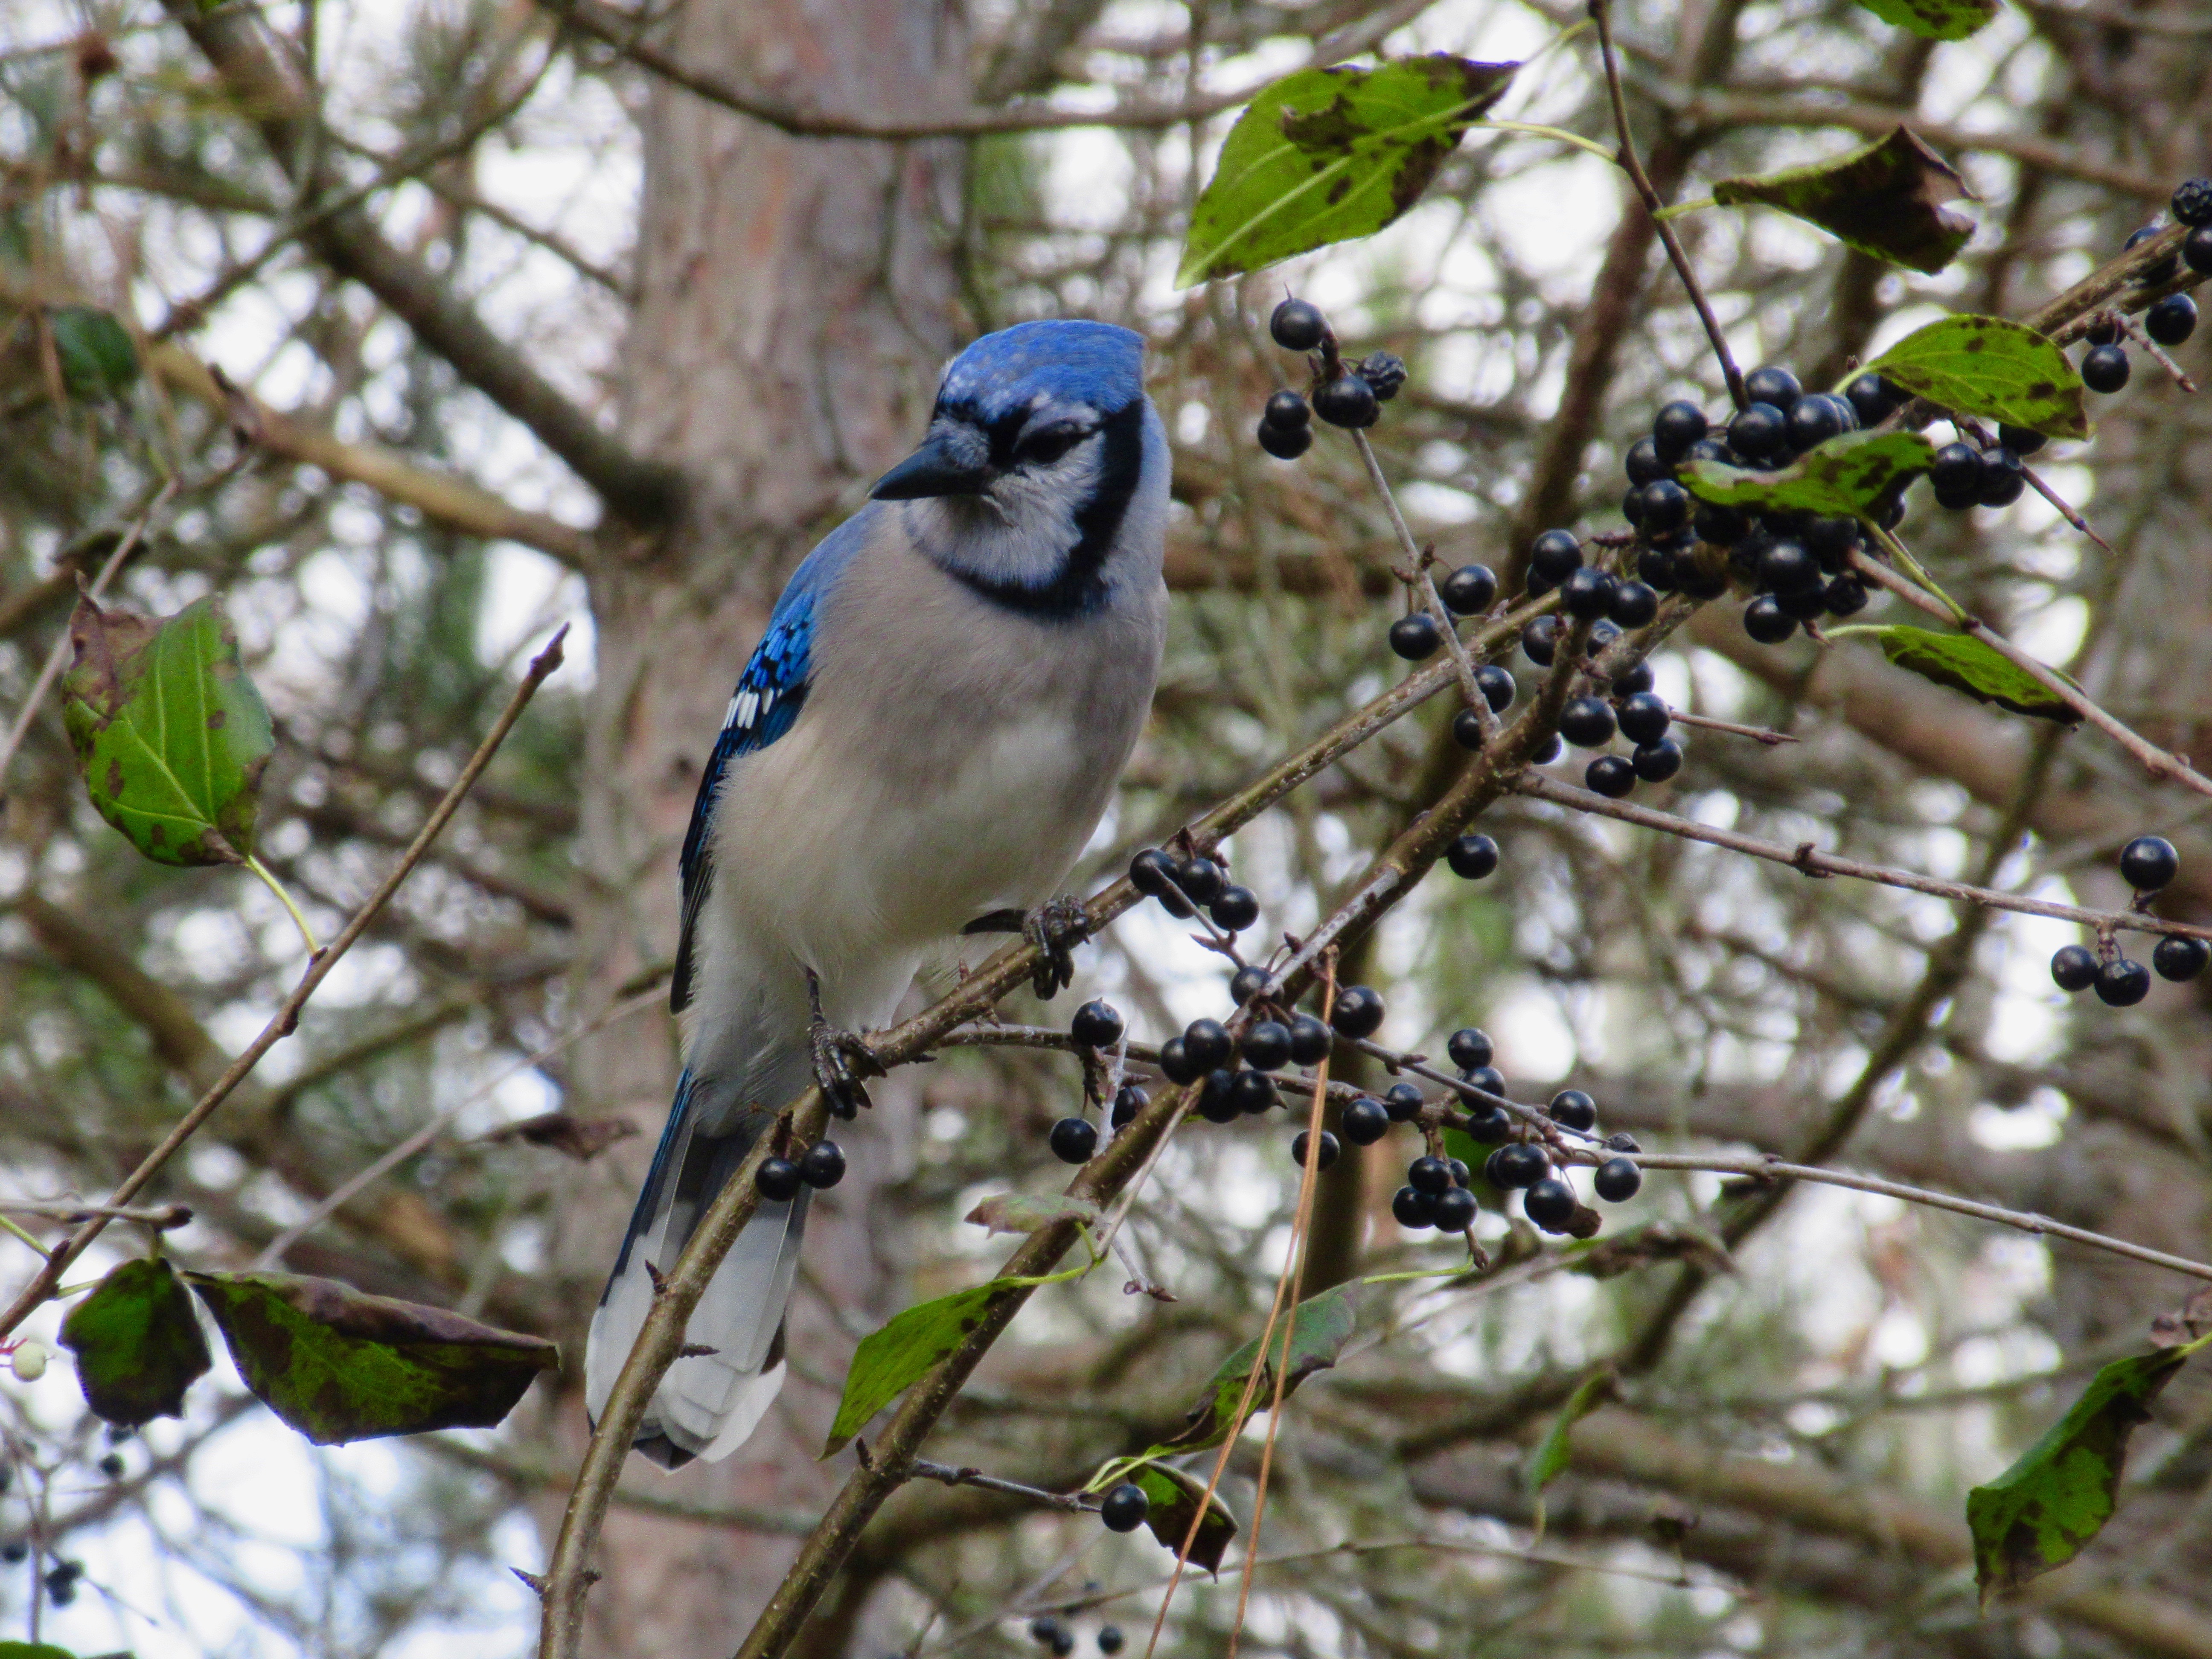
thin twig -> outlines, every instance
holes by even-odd
[[[0,1213],[32,1216],[66,1223],[80,1223],[98,1216],[108,1220],[137,1223],[163,1231],[185,1226],[193,1219],[194,1211],[182,1204],[137,1207],[55,1200],[0,1199]]]
[[[1742,376],[1730,352],[1723,332],[1671,223],[1661,216],[1665,208],[1636,151],[1610,26],[1609,0],[1589,0],[1588,11],[1597,30],[1603,70],[1620,140],[1620,164],[1628,174],[1699,318],[1719,363],[1733,401],[1739,410],[1749,405]]]
[[[0,799],[3,799],[6,774],[48,691],[62,673],[70,655],[72,635],[66,626],[60,631],[14,723],[0,743]],[[176,493],[179,483],[174,477],[165,482],[150,503],[130,527],[84,592],[88,599],[96,601],[104,592],[111,579],[137,546],[155,513]]]
[[[277,1267],[294,1243],[337,1212],[369,1186],[431,1144],[444,1129],[466,1110],[488,1097],[515,1076],[533,1069],[579,1041],[661,1000],[665,993],[657,987],[613,1006],[597,1018],[562,1035],[437,1114],[325,1197],[304,1217],[278,1234],[261,1252],[253,1264],[256,1272]]]
[[[2199,389],[2197,385],[2163,348],[2148,336],[2136,318],[2123,313],[2119,318],[2121,326],[2142,350],[2165,369],[2180,390],[2185,393],[2195,394]]]
[[[1747,738],[1768,746],[1801,742],[1801,738],[1794,734],[1669,708],[1671,723]]]
[[[1097,1509],[1097,1501],[1079,1493],[1058,1493],[1014,1481],[988,1475],[971,1467],[953,1467],[915,1457],[906,1465],[905,1473],[912,1478],[927,1480],[952,1486],[971,1486],[1026,1499],[1044,1506],[1077,1513]]]
[[[1613,799],[1531,770],[1522,775],[1513,787],[1524,795],[1788,866],[1811,878],[1844,877],[1996,909],[2070,921],[2102,932],[2133,931],[2212,940],[2212,928],[2170,920],[2140,911],[2100,911],[1929,876],[1820,851],[1808,842],[1792,847],[1698,822],[1624,800]]]
[[[501,715],[398,862],[328,947],[311,959],[298,984],[260,1032],[191,1109],[115,1189],[107,1205],[125,1206],[247,1076],[270,1048],[295,1029],[299,1014],[320,985],[424,857],[544,680],[562,664],[565,624],[535,659]],[[53,1251],[48,1261],[0,1317],[0,1337],[4,1337],[53,1294],[64,1271],[104,1230],[109,1217],[95,1213]]]

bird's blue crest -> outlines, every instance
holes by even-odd
[[[1042,401],[1084,403],[1104,415],[1122,410],[1141,395],[1144,340],[1140,335],[1120,326],[1090,320],[1060,319],[1024,323],[981,337],[962,352],[946,369],[939,393],[938,408],[969,412],[986,426]]]

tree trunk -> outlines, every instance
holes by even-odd
[[[955,286],[945,228],[957,220],[963,147],[793,140],[665,85],[653,84],[646,109],[636,312],[622,360],[624,434],[639,453],[678,467],[689,488],[681,522],[660,541],[609,548],[590,581],[597,656],[584,778],[579,1005],[604,1008],[635,974],[672,957],[677,935],[677,859],[700,772],[733,684],[787,574],[817,538],[859,503],[866,482],[907,452],[924,425],[937,367],[955,343]],[[663,46],[678,58],[807,106],[919,116],[965,101],[963,20],[940,0],[696,0],[677,10]],[[841,1378],[851,1345],[818,1292],[873,1324],[894,1294],[885,1244],[863,1225],[869,1193],[901,1159],[896,1091],[878,1088],[878,1110],[848,1135],[852,1175],[813,1206],[792,1323],[793,1376],[776,1409],[732,1458],[665,1476],[635,1463],[627,1479],[692,1499],[820,1510],[836,1475],[813,1461],[835,1406],[828,1389],[802,1377]],[[617,1510],[606,1528],[591,1599],[591,1651],[666,1659],[720,1659],[733,1651],[796,1547],[791,1539],[661,1521]],[[630,1114],[647,1134],[579,1172],[564,1197],[555,1265],[576,1288],[578,1333],[611,1261],[671,1094],[675,1068],[672,1025],[639,1017],[582,1048],[574,1070],[574,1109]],[[572,1395],[562,1403],[561,1442],[580,1448],[582,1415]]]

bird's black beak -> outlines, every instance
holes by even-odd
[[[915,452],[878,479],[869,492],[873,500],[895,501],[980,494],[988,487],[991,476],[988,466],[974,463],[958,453],[959,447],[940,433],[932,434]]]

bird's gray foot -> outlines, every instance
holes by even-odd
[[[1025,941],[1039,951],[1039,959],[1033,974],[1032,986],[1039,998],[1048,999],[1072,983],[1073,976],[1073,947],[1088,936],[1088,919],[1082,902],[1072,896],[1062,895],[1050,899],[1022,919],[1021,932]]]
[[[806,972],[811,1013],[809,1032],[813,1073],[835,1115],[850,1120],[860,1109],[872,1105],[862,1079],[888,1075],[875,1054],[855,1033],[830,1026],[823,1012],[818,976],[811,968]]]

